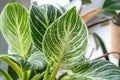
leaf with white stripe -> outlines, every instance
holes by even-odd
[[[30,33],[29,27],[28,25],[29,15],[26,9],[20,4],[16,2],[12,3],[8,3],[3,10],[1,14],[1,31],[5,39],[13,51],[14,52],[16,52],[11,54],[19,54],[21,56],[25,57],[27,53],[31,42]]]
[[[73,74],[71,76],[71,80],[120,80],[120,68],[119,68],[115,65],[114,64],[109,62],[105,60],[93,60],[95,61],[85,62],[83,63],[78,66],[76,66],[73,70]]]
[[[24,58],[20,56],[15,54],[11,55],[12,54],[7,55],[3,55],[8,58],[9,58],[14,61],[18,64],[19,64],[23,71],[31,70],[36,69],[41,69],[45,68],[46,64],[47,64],[45,60],[44,56],[41,52],[37,51],[35,52],[26,60],[24,60]]]
[[[48,28],[43,38],[43,53],[44,53],[48,63],[50,64],[48,65],[59,64],[60,64],[60,68],[65,68],[69,69],[77,64],[82,58],[84,53],[87,46],[88,40],[88,33],[87,28],[83,21],[80,17],[76,10],[75,6],[74,8],[70,9],[69,11],[59,18],[52,24]]]
[[[46,4],[48,5],[36,6],[32,6],[30,13],[30,25],[32,38],[35,46],[41,51],[42,51],[42,44],[43,36],[46,30],[50,24],[60,16],[63,14],[55,7],[51,5]]]

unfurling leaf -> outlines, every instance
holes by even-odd
[[[43,45],[42,43],[43,49],[43,53],[44,53],[48,63],[50,64],[48,65],[53,65],[53,64],[55,65],[60,63],[60,68],[65,68],[69,69],[77,64],[82,58],[85,50],[87,46],[88,40],[88,33],[87,28],[83,21],[80,17],[76,10],[75,6],[74,8],[71,9],[66,13],[51,24],[48,28],[43,38]]]
[[[11,54],[19,54],[21,56],[25,57],[27,53],[31,42],[30,33],[29,26],[28,26],[29,24],[28,23],[29,15],[26,9],[20,4],[16,2],[14,3],[10,3],[6,5],[1,14],[1,31],[5,39],[14,53]]]
[[[37,48],[41,51],[42,51],[42,42],[44,34],[49,25],[60,16],[63,14],[55,7],[51,5],[43,5],[41,6],[36,7],[38,6],[32,6],[30,13],[30,22],[31,34],[34,44],[36,47]]]
[[[28,58],[27,62],[24,67],[23,69],[24,71],[34,69],[42,69],[46,66],[46,62],[44,56],[41,52],[37,51],[35,52]]]
[[[120,78],[120,68],[119,68],[113,64],[105,60],[96,60],[88,62],[88,64],[86,64],[86,62],[82,64],[79,65],[79,69],[78,67],[74,68],[73,73],[74,74],[70,75],[72,80],[119,80]]]

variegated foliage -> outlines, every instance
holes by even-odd
[[[9,45],[11,49],[12,49],[14,53],[11,54],[18,54],[24,57],[25,57],[27,53],[31,42],[30,33],[29,27],[28,24],[29,19],[29,15],[27,11],[21,4],[16,3],[12,4],[14,3],[10,3],[6,5],[1,14],[1,31],[5,39]]]
[[[62,68],[66,68],[68,69],[74,66],[80,61],[83,56],[85,50],[87,46],[88,40],[88,33],[87,28],[83,21],[80,17],[76,10],[75,6],[74,8],[71,9],[66,13],[51,24],[48,28],[44,36],[43,41],[43,45],[42,43],[43,49],[43,53],[44,53],[48,63],[52,65],[59,64],[60,64],[61,69]]]
[[[55,7],[51,5],[43,5],[41,6],[32,6],[31,10],[30,11],[30,21],[31,35],[35,46],[41,51],[42,51],[42,42],[44,34],[49,25],[60,16],[63,14]]]

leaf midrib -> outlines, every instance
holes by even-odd
[[[20,33],[20,25],[18,23],[18,17],[16,17],[16,25],[18,28],[17,27],[18,38],[20,46],[20,50],[23,57],[25,58],[25,53],[23,47],[22,37]]]

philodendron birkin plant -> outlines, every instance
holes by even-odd
[[[118,67],[111,63],[105,60],[94,60],[90,61],[89,59],[84,58],[84,54],[88,43],[88,31],[86,25],[77,12],[75,7],[72,8],[65,13],[63,14],[60,10],[55,7],[51,5],[33,6],[31,8],[29,13],[21,4],[20,4],[16,2],[12,3],[8,3],[4,8],[0,16],[1,21],[0,22],[1,23],[0,28],[3,35],[9,46],[8,53],[9,54],[1,54],[0,57],[3,61],[5,61],[14,72],[12,74],[8,71],[4,71],[4,70],[0,68],[0,71],[6,80],[120,80],[120,70]],[[61,70],[65,70],[65,72],[60,74],[56,77],[57,73]],[[11,75],[13,74],[17,73],[16,74],[18,75]]]

